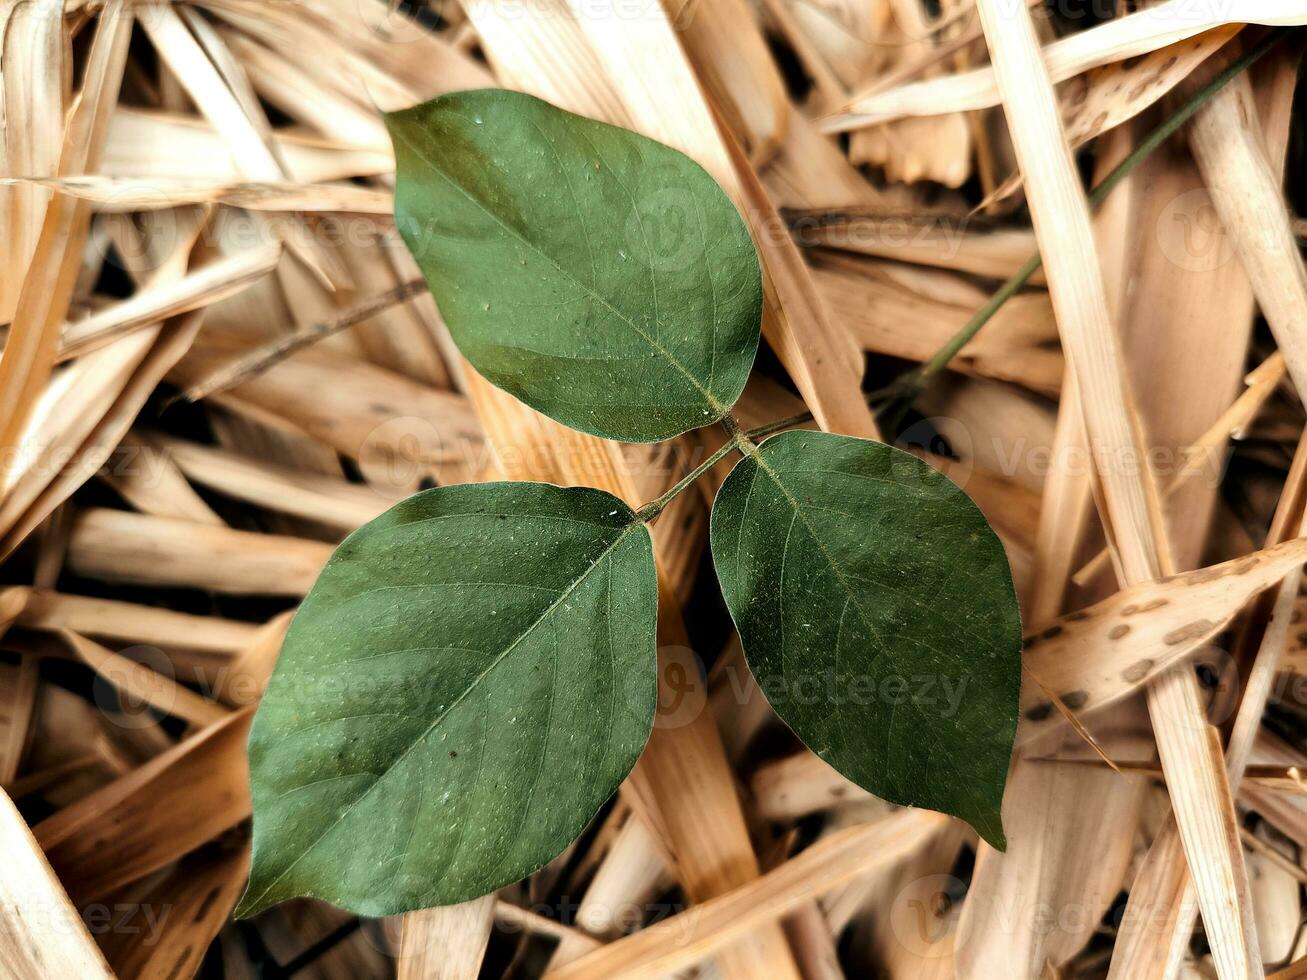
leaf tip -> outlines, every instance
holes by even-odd
[[[257,897],[253,895],[253,884],[251,880],[232,913],[234,918],[238,920],[244,920],[252,918],[275,903],[265,902],[262,895]]]
[[[981,801],[977,808],[968,813],[959,812],[958,816],[967,821],[985,842],[999,852],[1006,852],[1007,842],[1003,826],[1001,809],[1002,805],[1002,794],[1006,783],[1000,784],[998,798]]]

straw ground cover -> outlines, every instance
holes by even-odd
[[[6,792],[0,973],[31,976],[790,977],[1297,975],[1302,957],[1304,676],[1300,646],[1307,281],[1299,252],[1301,126],[1293,102],[1307,10],[1294,3],[1104,5],[974,2],[408,3],[356,0],[65,3],[15,0],[0,6],[2,492],[0,785]]]

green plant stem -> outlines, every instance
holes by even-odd
[[[813,420],[813,415],[810,411],[776,421],[747,431],[743,434],[751,440],[756,440]],[[871,401],[873,393],[867,393],[868,401]]]
[[[732,452],[740,448],[738,425],[734,432],[728,427],[729,438],[727,442],[656,500],[646,504],[637,512],[638,519],[647,524],[656,519],[669,503],[692,485],[705,473]]]
[[[891,418],[898,421],[930,381],[948,365],[1010,298],[1020,291],[1042,265],[1042,256],[1036,251],[993,295],[986,304],[929,359],[917,368],[902,375],[891,384],[867,395],[868,402],[883,400],[899,403]],[[1090,206],[1098,206],[1123,179],[1156,149],[1186,123],[1210,98],[1274,47],[1288,32],[1280,28],[1270,32],[1257,44],[1192,95],[1169,117],[1156,128],[1088,194]],[[810,411],[748,431],[745,436],[758,438],[813,420]]]

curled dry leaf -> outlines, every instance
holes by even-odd
[[[1093,607],[1069,614],[1026,640],[1024,663],[1028,670],[1075,712],[1092,711],[1121,699],[1190,657],[1219,635],[1249,600],[1307,561],[1307,539],[1298,539],[1210,567],[1126,589]],[[1023,686],[1019,742],[1029,742],[1062,723],[1061,717],[1036,684]]]
[[[1227,25],[1152,52],[1140,58],[1117,62],[1094,69],[1065,83],[1059,91],[1059,95],[1067,141],[1072,148],[1078,148],[1144,111],[1182,82],[1199,65],[1239,33],[1242,25]],[[1020,173],[1015,173],[987,197],[981,208],[1002,200],[1018,190],[1023,182]]]

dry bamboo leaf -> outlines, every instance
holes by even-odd
[[[645,823],[637,817],[629,815],[591,881],[577,909],[575,921],[578,928],[563,936],[550,962],[551,968],[562,967],[593,951],[600,944],[589,937],[615,938],[621,931],[622,910],[647,905],[671,884],[667,858]]]
[[[166,198],[169,186],[205,181],[215,184],[241,184],[242,173],[231,160],[217,131],[203,119],[163,112],[120,107],[112,116],[100,174],[89,180],[120,179],[127,182],[129,199],[137,202],[148,194],[143,184],[155,179],[161,180],[161,194]],[[394,164],[389,145],[373,148],[296,133],[275,133],[273,143],[277,153],[299,180],[313,182],[334,181],[393,172]]]
[[[1307,975],[1307,957],[1302,957],[1283,969],[1277,971],[1273,974],[1269,975],[1268,980],[1303,980]]]
[[[17,666],[4,672],[4,682],[0,687],[4,700],[0,705],[0,786],[9,787],[14,783],[27,745],[34,717],[40,682],[38,658],[24,655]],[[19,598],[11,594],[3,597],[5,605],[16,614]]]
[[[386,306],[351,328],[367,359],[381,367],[396,371],[434,388],[462,391],[456,368],[460,358],[428,292],[419,288],[406,304]],[[345,260],[362,291],[375,295],[398,295],[409,284],[422,279],[412,267],[413,259],[393,236],[378,240],[373,247],[345,245]]]
[[[1283,963],[1291,959],[1301,923],[1301,910],[1298,885],[1307,881],[1307,874],[1294,860],[1296,849],[1264,823],[1246,833],[1243,840],[1252,848],[1248,856],[1249,870],[1259,934],[1265,960],[1269,963]]]
[[[219,654],[231,654],[244,649],[252,640],[257,629],[254,625],[215,617],[193,615],[159,607],[144,606],[126,602],[40,590],[30,592],[16,620],[20,625],[33,629],[53,631],[64,629],[126,643],[153,645],[169,648],[184,647]]]
[[[284,639],[294,614],[293,609],[272,619],[257,630],[246,645],[232,658],[229,666],[221,672],[215,685],[216,696],[228,706],[240,708],[257,702],[265,689],[274,668]]]
[[[1143,112],[1182,82],[1203,62],[1240,32],[1241,24],[1212,30],[1139,57],[1093,69],[1067,83],[1059,94],[1067,139],[1073,148],[1079,148],[1097,137]],[[980,207],[987,207],[1016,191],[1021,185],[1020,174],[1014,174],[985,199]]]
[[[284,536],[259,534],[107,509],[91,509],[77,515],[69,541],[69,567],[79,575],[111,582],[129,582],[145,585],[182,586],[232,594],[305,595],[334,549],[329,544]]]
[[[849,156],[852,163],[881,166],[890,180],[907,183],[930,179],[950,187],[960,187],[971,173],[972,147],[972,124],[959,112],[927,118],[911,118],[857,131],[850,137]],[[895,51],[899,64],[912,61],[927,76],[937,74],[937,63],[923,63],[934,53],[945,48],[942,37],[927,20],[923,5],[917,2],[894,2],[892,6],[896,25],[905,38]]]
[[[631,120],[610,78],[564,0],[531,0],[510,14],[490,0],[463,0],[462,6],[476,30],[500,84],[526,91],[577,113],[627,127]],[[519,23],[523,17],[530,23]]]
[[[1146,781],[1139,777],[1123,777],[1109,770],[1090,773],[1022,761],[1013,769],[1005,801],[1004,822],[1010,845],[1006,855],[982,847],[970,894],[958,928],[957,967],[959,977],[982,977],[993,971],[998,961],[1015,975],[1038,977],[1059,933],[1076,933],[1093,928],[1095,911],[1106,908],[1116,897],[1134,850],[1133,827]],[[1084,909],[1077,922],[1042,919],[1044,908],[1067,908],[1058,899]],[[1093,793],[1102,806],[1049,806],[1061,795],[1080,801]],[[1093,839],[1100,845],[1096,849],[1077,848],[1062,861],[1052,858],[1071,843]],[[1017,866],[1024,874],[1006,874],[992,866],[1008,862],[1023,862]],[[1105,842],[1095,839],[1104,820],[1112,827]],[[1026,853],[1041,854],[1047,859],[1040,865],[1025,860]],[[1001,930],[1001,935],[984,936],[977,933],[984,929]],[[1072,893],[1066,885],[1072,881],[1077,886]]]
[[[118,444],[114,460],[97,474],[133,507],[144,513],[219,526],[226,524],[195,491],[172,459],[149,441],[130,433]]]
[[[277,181],[284,177],[279,163],[238,100],[186,26],[176,8],[170,4],[155,4],[141,11],[140,23],[161,58],[168,66],[204,116],[217,131],[226,149],[234,158],[238,167],[247,178],[259,181]]]
[[[851,801],[868,798],[869,794],[845,778],[813,753],[803,751],[758,768],[750,784],[759,816],[767,820],[780,823],[793,821],[809,814]]]
[[[59,630],[59,635],[81,660],[112,685],[124,696],[138,704],[147,704],[163,712],[182,719],[197,727],[203,727],[217,723],[228,717],[229,711],[144,665],[112,651],[72,631]]]
[[[0,141],[0,172],[16,176],[49,177],[56,176],[63,137],[65,68],[64,60],[63,5],[55,0],[24,0],[5,4],[0,13],[0,57],[5,65],[4,77],[0,77],[0,115],[5,121]],[[19,273],[27,269],[35,251],[50,194],[31,185],[5,188],[0,194],[0,267],[12,273],[0,280],[0,322],[9,322],[14,316],[22,280]]]
[[[1051,83],[1027,12],[1006,18],[991,0],[978,3],[1016,152],[1027,183],[1028,198],[1065,347],[1083,390],[1081,402],[1109,524],[1126,582],[1141,583],[1159,577],[1169,561],[1156,490],[1149,472],[1126,472],[1121,454],[1140,458],[1141,432],[1123,371],[1084,196],[1061,127]],[[1219,743],[1214,756],[1204,730],[1196,679],[1191,672],[1178,670],[1159,675],[1149,686],[1149,706],[1175,812],[1198,893],[1214,957],[1223,976],[1244,976],[1261,970],[1245,869]]]
[[[1126,589],[1090,608],[1069,614],[1028,639],[1023,661],[1030,672],[1078,713],[1091,711],[1117,701],[1190,656],[1218,635],[1248,601],[1307,561],[1307,539],[1295,540],[1221,564]],[[1060,724],[1060,718],[1036,687],[1023,686],[1023,721],[1017,738],[1027,744]]]
[[[971,175],[972,139],[967,119],[958,112],[944,115],[908,118],[858,130],[851,137],[850,161],[856,164],[882,167],[888,180],[908,184],[931,180],[953,189],[962,186]]]
[[[249,283],[266,275],[276,267],[282,255],[282,245],[274,243],[223,258],[205,265],[172,282],[161,282],[139,291],[129,299],[100,310],[88,317],[68,324],[64,331],[58,355],[59,360],[68,360],[104,346],[117,337],[149,324],[212,304],[245,288]]]
[[[1246,347],[1249,304],[1246,287],[1227,274],[1205,275],[1160,259],[1150,246],[1158,218],[1147,216],[1153,201],[1169,202],[1193,184],[1192,166],[1177,154],[1160,151],[1142,166],[1096,215],[1096,230],[1108,256],[1107,285],[1124,326],[1125,346],[1151,442],[1160,450],[1194,438],[1195,429],[1219,412],[1239,373]],[[1013,813],[1073,829],[1058,839],[1030,834],[1001,856],[982,854],[962,919],[959,955],[977,975],[1010,961],[1061,965],[1083,949],[1093,926],[1121,890],[1126,869],[1119,859],[1081,863],[1079,854],[1130,857],[1130,836],[1121,830],[1135,824],[1145,788],[1140,781],[1119,782],[1115,793],[1105,792],[1101,775],[1087,779],[1070,773],[1054,775],[1027,773],[1028,764],[1019,760],[1011,781],[1029,788],[1025,805],[1014,805]],[[1176,561],[1185,567],[1197,561],[1216,494],[1219,448],[1192,456],[1181,449],[1177,465],[1212,477],[1168,499],[1168,522]],[[1031,619],[1044,624],[1054,616],[1079,533],[1064,534],[1077,523],[1050,511],[1057,521],[1042,530],[1056,548],[1052,575],[1039,575],[1041,606]],[[1031,907],[1082,907],[1085,914],[1058,919],[1055,928],[1009,932],[998,918],[1013,900]],[[1070,498],[1081,516],[1090,491],[1084,468],[1064,465],[1053,470],[1048,487]],[[1107,148],[1100,147],[1097,168],[1106,173],[1127,148],[1126,132],[1118,131]],[[1130,704],[1094,716],[1095,729],[1137,712]],[[1197,442],[1223,447],[1227,431],[1219,418]],[[1063,402],[1063,422],[1079,410],[1074,398]],[[1073,457],[1061,446],[1052,459],[1085,458],[1086,448]],[[1132,925],[1127,921],[1118,940],[1124,945]],[[1104,568],[1109,555],[1100,552]]]
[[[1267,156],[1261,125],[1248,76],[1240,75],[1202,107],[1189,125],[1190,144],[1214,205],[1232,241],[1298,390],[1307,390],[1307,343],[1300,326],[1307,314],[1307,276],[1280,189],[1281,183]],[[1190,93],[1240,54],[1228,48],[1193,72],[1182,91]]]
[[[814,222],[801,215],[795,220],[796,230],[804,244],[822,246],[902,262],[929,266],[996,279],[1006,280],[1018,271],[1036,250],[1035,238],[1029,230],[1001,230],[974,232],[945,219],[892,217],[887,219],[861,218],[855,213],[847,216],[819,217]],[[1030,283],[1043,284],[1043,277],[1036,275]]]
[[[126,775],[41,822],[32,831],[61,879],[73,888],[78,901],[92,901],[161,868],[239,823],[249,815],[248,772],[244,746],[252,711],[238,712],[200,731]]]
[[[182,397],[189,401],[196,401],[230,389],[263,373],[295,352],[317,345],[328,346],[326,342],[342,331],[357,327],[376,316],[394,308],[398,304],[418,296],[426,289],[425,281],[418,279],[392,285],[383,292],[327,319],[276,338],[246,353],[182,392]],[[366,331],[356,331],[352,339],[360,341]],[[448,384],[440,383],[437,387],[448,388]],[[444,382],[443,374],[437,380]]]
[[[820,133],[808,118],[792,107],[786,130],[786,139],[778,154],[761,175],[774,203],[781,208],[816,209],[857,209],[882,204],[897,195],[877,189],[850,163],[831,138]]]
[[[214,126],[243,176],[256,181],[279,181],[289,176],[274,150],[267,124],[260,110],[256,118],[250,116],[259,108],[251,96],[242,100],[242,90],[231,88],[173,4],[156,4],[141,9],[140,22],[159,55],[208,121]],[[292,234],[286,238],[287,246],[328,288],[347,287],[349,283],[338,262],[311,234],[304,236]],[[220,45],[222,40],[215,34],[210,39],[211,44]]]
[[[0,911],[5,925],[0,934],[0,975],[9,980],[29,980],[36,977],[75,977],[87,980],[111,980],[114,976],[50,867],[37,842],[7,795],[0,794],[0,826],[3,830],[5,860],[0,871]]]
[[[313,437],[349,457],[365,461],[370,458],[391,475],[392,485],[398,487],[428,471],[445,471],[447,478],[477,472],[484,467],[484,435],[471,406],[464,396],[427,387],[390,371],[319,348],[295,353],[267,372],[215,397],[218,402]],[[215,367],[230,357],[217,340],[207,334],[170,375],[179,386],[188,387],[211,375]]]
[[[57,195],[49,205],[17,301],[7,341],[0,362],[0,446],[15,447],[52,372],[59,333],[69,309],[87,230],[87,205],[75,199]],[[107,119],[116,102],[127,53],[132,17],[120,0],[107,4],[101,15],[85,73],[84,87],[68,120],[58,171],[62,175],[96,169],[107,129]],[[10,490],[15,460],[8,452],[0,467],[0,487]]]
[[[876,871],[924,844],[947,824],[947,818],[926,811],[904,810],[879,822],[846,830],[817,844],[753,882],[683,912],[679,916],[612,943],[546,975],[549,980],[605,980],[610,977],[653,978],[696,963],[755,926],[774,919],[849,880]]]
[[[321,76],[356,98],[391,109],[428,99],[447,91],[490,86],[492,80],[482,64],[457,49],[444,38],[407,20],[388,0],[314,0],[270,9],[258,0],[210,0],[204,5],[288,60],[297,60],[303,45],[308,44],[322,54]]]
[[[795,0],[787,5],[791,16],[791,25],[776,19],[775,29],[788,37],[797,31],[807,43],[807,49],[798,53],[807,69],[815,73],[819,70],[810,63],[815,56],[836,79],[840,86],[852,86],[882,69],[888,58],[878,42],[884,40],[894,27],[894,6],[886,0],[861,3],[856,0]],[[800,46],[799,40],[791,40],[797,50]]]
[[[1179,451],[1183,462],[1163,488],[1163,496],[1169,503],[1196,478],[1203,475],[1209,476],[1220,467],[1222,452],[1229,438],[1241,438],[1253,420],[1285,376],[1286,368],[1282,355],[1277,351],[1246,378],[1247,388],[1214,423],[1193,442]],[[1072,577],[1079,585],[1088,582],[1108,564],[1109,557],[1105,548]]]
[[[1169,838],[1175,836],[1174,824],[1168,823],[1154,844],[1159,859],[1148,861],[1127,909],[1132,913],[1112,962],[1111,973],[1117,977],[1128,976],[1174,956],[1192,931],[1195,920],[1194,885]],[[1229,335],[1228,323],[1244,321],[1248,313],[1250,281],[1237,270],[1218,270],[1215,275],[1180,275],[1193,281],[1197,293],[1203,286],[1216,287],[1218,278],[1227,280],[1227,290],[1211,293],[1211,303],[1230,303],[1228,313],[1220,316],[1220,307],[1208,307],[1211,338],[1200,346],[1218,351]],[[1282,168],[1287,137],[1288,112],[1296,74],[1297,56],[1273,58],[1267,70],[1270,83],[1264,87],[1264,110],[1275,147],[1273,153]],[[1231,786],[1238,787],[1269,690],[1269,669],[1253,674],[1244,692],[1250,697],[1236,722],[1226,762]],[[1288,537],[1307,474],[1307,456],[1301,445],[1282,493],[1268,540],[1272,542]],[[1217,98],[1233,97],[1252,121],[1258,118],[1257,109],[1238,88],[1219,93]],[[1272,645],[1257,656],[1274,658],[1283,641],[1283,621],[1263,638]],[[1297,573],[1291,573],[1281,589],[1281,598],[1277,603],[1282,619],[1288,615],[1286,590],[1296,591]],[[1211,369],[1196,358],[1175,367],[1197,379]],[[1265,171],[1271,168],[1263,154],[1259,137],[1256,148],[1243,147]],[[1181,505],[1192,516],[1196,490],[1190,489]],[[1149,899],[1164,901],[1170,914],[1157,916]],[[1290,269],[1288,288],[1280,293],[1292,302],[1293,276],[1301,272]],[[1149,928],[1158,922],[1171,931],[1149,936]],[[1163,270],[1161,274],[1174,282],[1175,270]],[[1168,361],[1168,366],[1186,358],[1182,355]],[[1274,239],[1275,217],[1268,217]],[[1183,303],[1175,303],[1172,310],[1183,309]],[[1240,125],[1254,125],[1242,119]]]
[[[838,104],[848,96],[845,79],[860,73],[861,64],[854,67],[850,62],[862,61],[857,54],[844,58],[845,51],[831,52],[830,46],[823,46],[822,41],[830,41],[831,35],[818,29],[810,34],[801,20],[803,12],[812,9],[805,3],[788,4],[779,0],[764,0],[763,6],[767,15],[778,31],[788,41],[812,80],[817,99],[828,104]],[[687,3],[681,10],[691,6]]]
[[[827,316],[819,293],[797,247],[789,235],[778,239],[767,231],[779,227],[782,221],[759,180],[736,146],[730,147],[747,213],[756,217],[751,223],[767,275],[764,279],[765,303],[770,315],[764,315],[763,334],[781,359],[823,430],[879,440],[879,429],[861,393],[862,364],[850,356],[849,337]]]
[[[495,899],[492,894],[461,905],[430,909],[405,915],[403,920],[397,980],[477,980],[494,919]]]
[[[924,392],[919,401],[923,415],[939,419],[940,434],[948,440],[950,453],[963,461],[972,461],[986,473],[1001,477],[1023,489],[1042,494],[1051,474],[1058,417],[1046,399],[1008,383],[970,376],[943,375]],[[1038,533],[1038,517],[1044,508],[1038,498],[1027,503],[1026,495],[1017,490],[1018,504],[1031,510],[1021,521],[1022,537],[1033,549]],[[1037,311],[1033,322],[1041,323]]]
[[[41,187],[79,198],[97,205],[99,211],[107,213],[152,210],[195,204],[220,204],[248,210],[278,212],[343,212],[381,216],[388,222],[393,209],[393,194],[387,190],[343,184],[303,183],[288,181],[259,182],[165,177],[119,177],[95,175],[58,178],[0,178],[0,187],[13,188],[32,186]]]
[[[1169,0],[1053,42],[1040,53],[1052,82],[1061,82],[1093,68],[1145,54],[1229,24],[1259,24],[1267,26],[1297,26],[1307,23],[1307,9],[1293,0],[1249,0],[1235,8],[1194,11],[1189,0]],[[999,87],[992,67],[912,84],[860,98],[855,96],[843,112],[829,118],[822,127],[829,131],[843,131],[910,115],[925,115],[985,108],[1000,104]]]
[[[43,393],[16,459],[11,465],[9,492],[0,505],[0,516],[5,554],[13,550],[72,493],[106,462],[158,381],[189,346],[199,328],[199,313],[191,313],[168,325],[143,328],[79,359],[56,376]],[[179,216],[175,249],[166,257],[159,256],[151,281],[164,283],[181,277],[193,245],[204,226],[203,216],[192,211]]]
[[[545,916],[511,904],[502,900],[496,900],[494,907],[495,919],[498,924],[516,930],[527,930],[541,935],[558,939],[560,943],[567,942],[576,943],[581,953],[592,951],[602,945],[598,940],[593,939],[577,929],[569,927]]]
[[[159,440],[169,457],[189,479],[237,499],[265,508],[316,521],[349,532],[376,517],[399,499],[381,495],[376,488],[349,483],[339,478],[312,473],[181,440],[164,437]]]
[[[20,485],[0,509],[0,521],[7,529],[0,546],[7,555],[64,501],[108,460],[158,382],[190,345],[198,330],[200,313],[190,313],[161,328],[154,328],[120,339],[113,357],[124,356],[126,363],[106,374],[111,387],[116,383],[119,387],[106,393],[115,396],[101,405],[98,413],[88,413],[79,420],[82,424],[93,423],[83,442],[59,470],[41,466],[31,472],[31,479]],[[107,348],[83,358],[91,372],[100,363],[96,355],[111,351]]]
[[[790,106],[784,83],[755,21],[749,5],[742,0],[722,0],[707,5],[690,0],[672,0],[667,5],[668,19],[679,28],[679,36],[698,78],[757,168],[765,166],[783,144],[790,115]]]
[[[247,846],[188,854],[164,880],[150,888],[139,903],[141,922],[132,922],[129,930],[109,930],[102,941],[105,954],[117,976],[139,980],[172,980],[198,975],[209,946],[230,914],[248,875],[249,852]]]
[[[947,296],[949,287],[959,282],[943,272],[921,276],[918,282],[900,282],[883,263],[849,258],[818,261],[812,277],[832,317],[846,328],[865,350],[917,361],[927,361],[967,323],[984,300]],[[1065,368],[1061,353],[1056,347],[1056,326],[1046,293],[1033,292],[1014,297],[952,361],[949,369],[1021,384],[1039,392],[1057,394]]]

